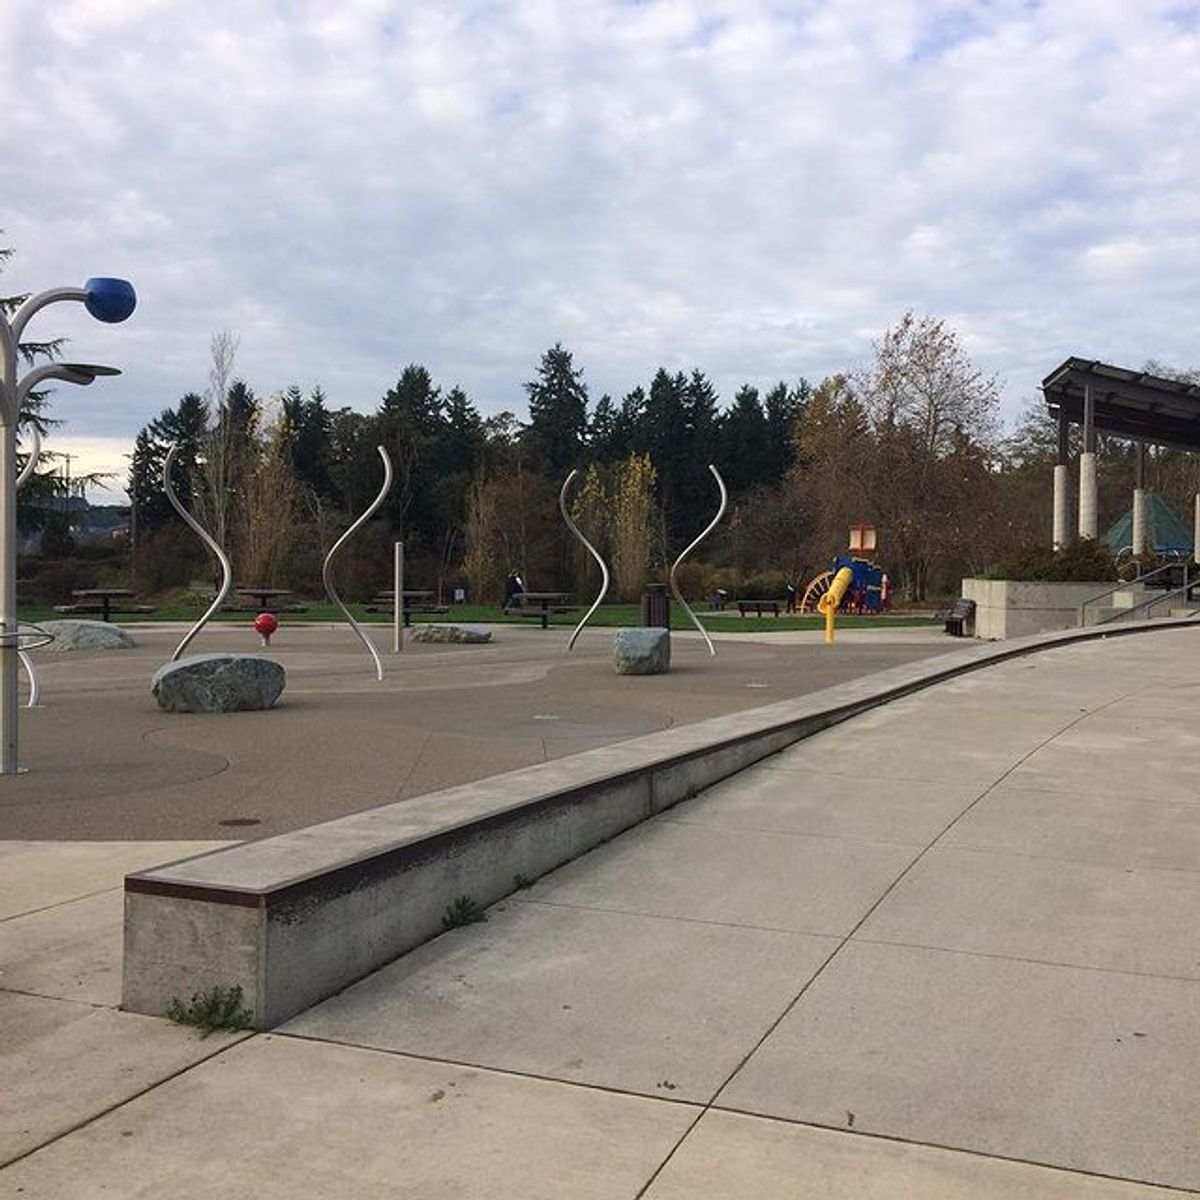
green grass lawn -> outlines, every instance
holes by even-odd
[[[708,630],[716,632],[754,632],[819,629],[823,627],[823,617],[817,615],[740,617],[735,609],[718,612],[696,609]],[[498,606],[456,605],[446,614],[412,614],[414,623],[451,621],[540,627],[540,615],[503,615]],[[837,617],[838,628],[918,626],[927,626],[933,623],[929,616],[899,613],[873,617],[847,615]],[[589,621],[589,627],[631,627],[641,624],[640,607],[635,604],[603,605]],[[116,614],[116,622],[196,621],[203,610],[195,606],[173,606],[163,605],[151,614]],[[279,614],[281,623],[341,621],[341,614],[327,600],[305,603],[306,612]],[[27,605],[20,608],[20,620],[35,622],[62,618],[51,606]],[[363,604],[349,604],[350,610],[357,620],[366,624],[391,624],[391,615],[384,613],[367,613]],[[571,613],[550,613],[551,626],[574,627],[586,611],[586,605]],[[243,612],[218,612],[213,621],[251,624],[254,614]],[[692,629],[691,624],[678,605],[672,604],[672,629]],[[80,614],[89,619],[97,619],[93,614]]]

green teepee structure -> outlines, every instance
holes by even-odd
[[[1192,531],[1168,506],[1157,494],[1150,492],[1147,496],[1147,527],[1148,543],[1158,555],[1190,555],[1193,547]],[[1133,545],[1132,509],[1124,513],[1107,531],[1105,538],[1111,552],[1115,555],[1125,548]]]

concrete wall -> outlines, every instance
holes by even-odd
[[[976,602],[974,637],[987,640],[1005,639],[1079,627],[1079,605],[1115,585],[1110,581],[1066,582],[1032,582],[995,579],[968,578],[962,581],[962,596]]]
[[[211,989],[238,986],[258,1028],[271,1027],[438,934],[446,908],[465,895],[483,907],[514,891],[519,876],[532,880],[727,776],[860,709],[858,705],[839,712],[816,712],[739,733],[746,714],[659,734],[367,811],[305,829],[129,876],[126,880],[123,1008],[162,1015],[174,1000]]]
[[[988,664],[1081,639],[1176,627],[1180,620],[1030,637],[995,646],[947,641],[953,651],[787,701],[669,730],[378,808],[131,875],[125,881],[124,1008],[157,1015],[197,992],[240,986],[257,1028],[270,1028],[441,932],[442,913],[462,895],[485,907],[515,890],[518,875],[532,880],[675,803],[810,735],[889,701]]]

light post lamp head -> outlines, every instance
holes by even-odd
[[[120,375],[122,370],[110,366],[95,364],[67,363],[55,364],[57,378],[81,386],[89,386],[97,377],[108,377]]]
[[[101,322],[118,323],[125,321],[133,312],[136,306],[136,294],[132,284],[127,280],[108,277],[93,277],[86,281],[83,289],[86,293],[85,306],[90,315]]]

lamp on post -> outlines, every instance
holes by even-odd
[[[21,408],[30,391],[44,380],[55,379],[83,386],[90,385],[97,377],[120,374],[116,368],[89,364],[63,363],[44,364],[18,378],[18,346],[27,322],[38,310],[63,299],[83,302],[91,316],[105,323],[119,323],[130,317],[137,304],[133,285],[122,279],[100,277],[87,280],[82,288],[54,288],[27,298],[10,318],[0,312],[0,776],[18,773],[17,750],[18,693],[17,680],[19,638],[16,597],[17,504],[16,431]]]

